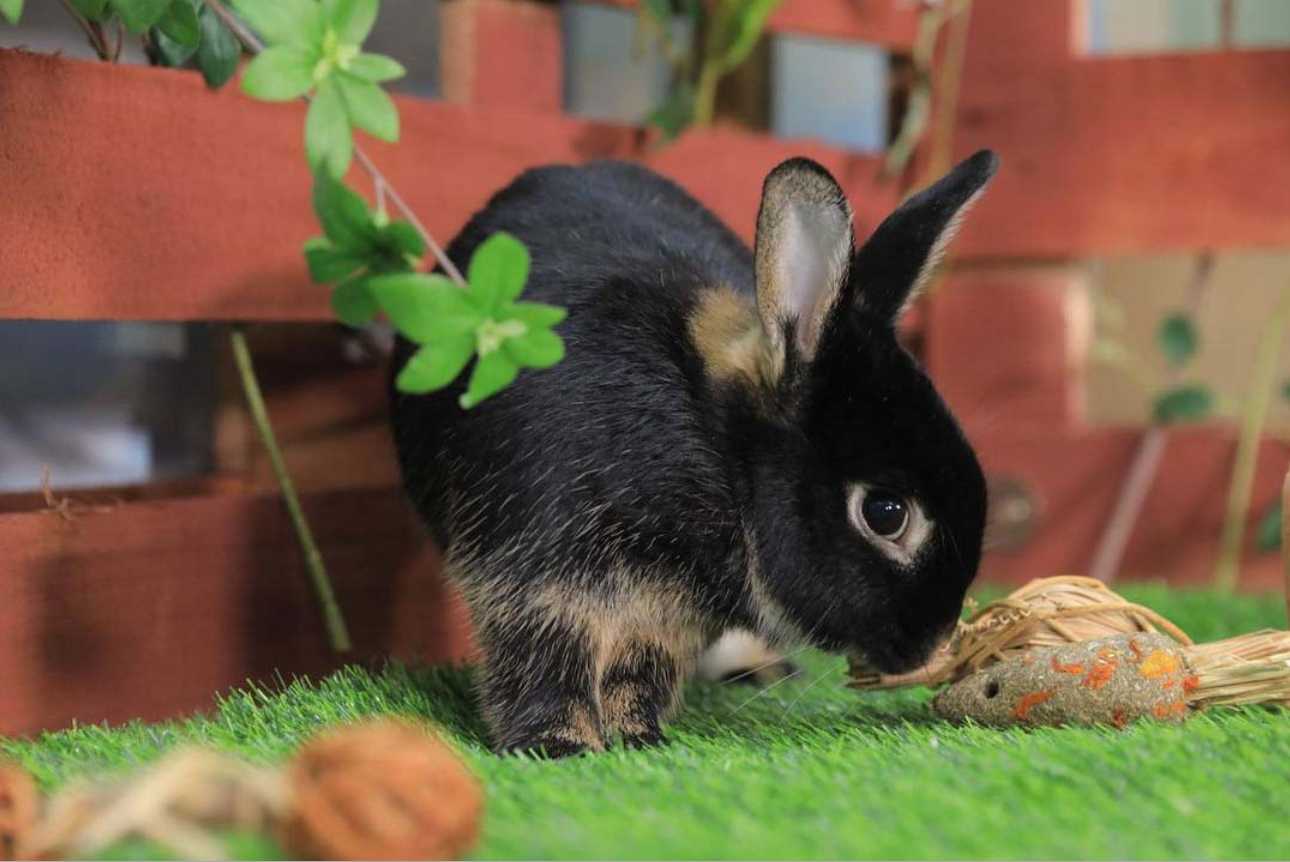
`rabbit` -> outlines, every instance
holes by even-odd
[[[610,161],[529,169],[493,197],[450,244],[447,255],[463,271],[475,248],[495,231],[510,232],[529,248],[533,264],[523,299],[565,306],[566,359],[549,370],[524,372],[510,387],[468,411],[457,406],[464,379],[431,395],[391,393],[391,426],[407,495],[443,553],[444,570],[466,599],[481,654],[477,694],[495,749],[559,756],[664,743],[663,729],[703,651],[731,630],[750,632],[777,648],[804,644],[851,657],[888,674],[917,668],[951,631],[979,563],[986,509],[985,481],[975,453],[926,374],[897,341],[896,319],[928,279],[965,213],[996,171],[998,158],[986,149],[896,208],[857,250],[846,195],[824,167],[800,156],[777,165],[764,179],[753,250],[677,184],[637,164]],[[400,337],[392,366],[400,369],[416,347]]]

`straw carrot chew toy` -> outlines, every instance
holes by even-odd
[[[1142,717],[1178,722],[1197,710],[1216,706],[1262,703],[1290,705],[1290,632],[1265,630],[1207,644],[1195,644],[1182,630],[1148,608],[1127,601],[1096,580],[1078,577],[1057,577],[1034,580],[965,621],[924,667],[903,675],[880,675],[853,663],[851,687],[864,690],[895,688],[913,685],[946,686],[932,702],[935,712],[954,721],[969,718],[988,725],[1124,724]]]

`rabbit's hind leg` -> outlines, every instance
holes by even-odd
[[[608,732],[612,735],[620,735],[624,746],[635,748],[664,744],[661,724],[676,702],[680,678],[679,661],[660,643],[633,638],[620,645],[604,672],[600,688],[603,713]]]
[[[531,610],[526,614],[507,613],[504,618],[479,625],[479,638],[484,654],[480,694],[485,717],[492,731],[495,748],[502,752],[529,751],[552,757],[563,757],[606,748],[596,690],[597,663],[594,644],[587,632],[574,625]]]

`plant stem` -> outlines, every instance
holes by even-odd
[[[692,118],[694,127],[706,127],[711,125],[714,117],[717,89],[720,78],[720,73],[715,61],[705,59],[699,73],[695,91],[695,98]]]
[[[107,61],[111,59],[107,46],[100,37],[101,29],[98,33],[93,25],[70,4],[69,0],[59,0],[67,12],[78,24],[101,60]]]
[[[1282,542],[1281,551],[1285,583],[1284,598],[1286,604],[1287,624],[1290,627],[1290,470],[1288,470],[1282,487],[1282,505],[1281,532]]]
[[[1290,321],[1290,289],[1286,289],[1266,325],[1259,341],[1255,367],[1251,375],[1250,389],[1243,406],[1241,428],[1221,539],[1220,552],[1214,576],[1214,587],[1226,592],[1234,590],[1238,580],[1242,547],[1257,462],[1258,448],[1266,416],[1272,400],[1279,356],[1287,325]]]
[[[333,652],[347,653],[352,647],[346,623],[337,601],[320,552],[313,537],[270,421],[256,375],[244,332],[240,326],[235,326],[231,333],[231,342],[237,368],[253,421],[267,452],[305,558],[305,562],[323,613],[324,622]]]
[[[1115,507],[1097,547],[1089,571],[1090,576],[1105,583],[1115,580],[1125,550],[1155,477],[1167,442],[1167,433],[1161,426],[1152,426],[1145,432],[1136,449],[1127,475],[1121,487]]]

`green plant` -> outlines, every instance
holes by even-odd
[[[767,19],[782,0],[666,0],[645,0],[640,7],[640,21],[661,47],[671,67],[671,82],[668,94],[647,119],[647,123],[660,131],[664,140],[672,140],[688,127],[710,125],[714,117],[717,88],[721,80],[746,60],[764,31]],[[673,31],[674,17],[682,15],[688,26],[689,44],[678,46]]]
[[[1161,426],[1202,421],[1210,417],[1214,410],[1214,397],[1212,391],[1202,383],[1171,383],[1155,397],[1152,412],[1153,421]],[[1199,337],[1190,313],[1176,312],[1165,317],[1157,327],[1156,342],[1171,372],[1176,375],[1180,373],[1190,364],[1199,347]]]
[[[201,0],[62,0],[63,6],[77,23],[100,58],[111,61],[119,58],[127,32],[139,38],[150,61],[161,66],[195,68],[201,72],[209,86],[216,88],[221,86],[236,72],[242,46],[222,20],[202,4]],[[0,12],[13,24],[18,24],[24,5],[23,0],[0,0]]]

